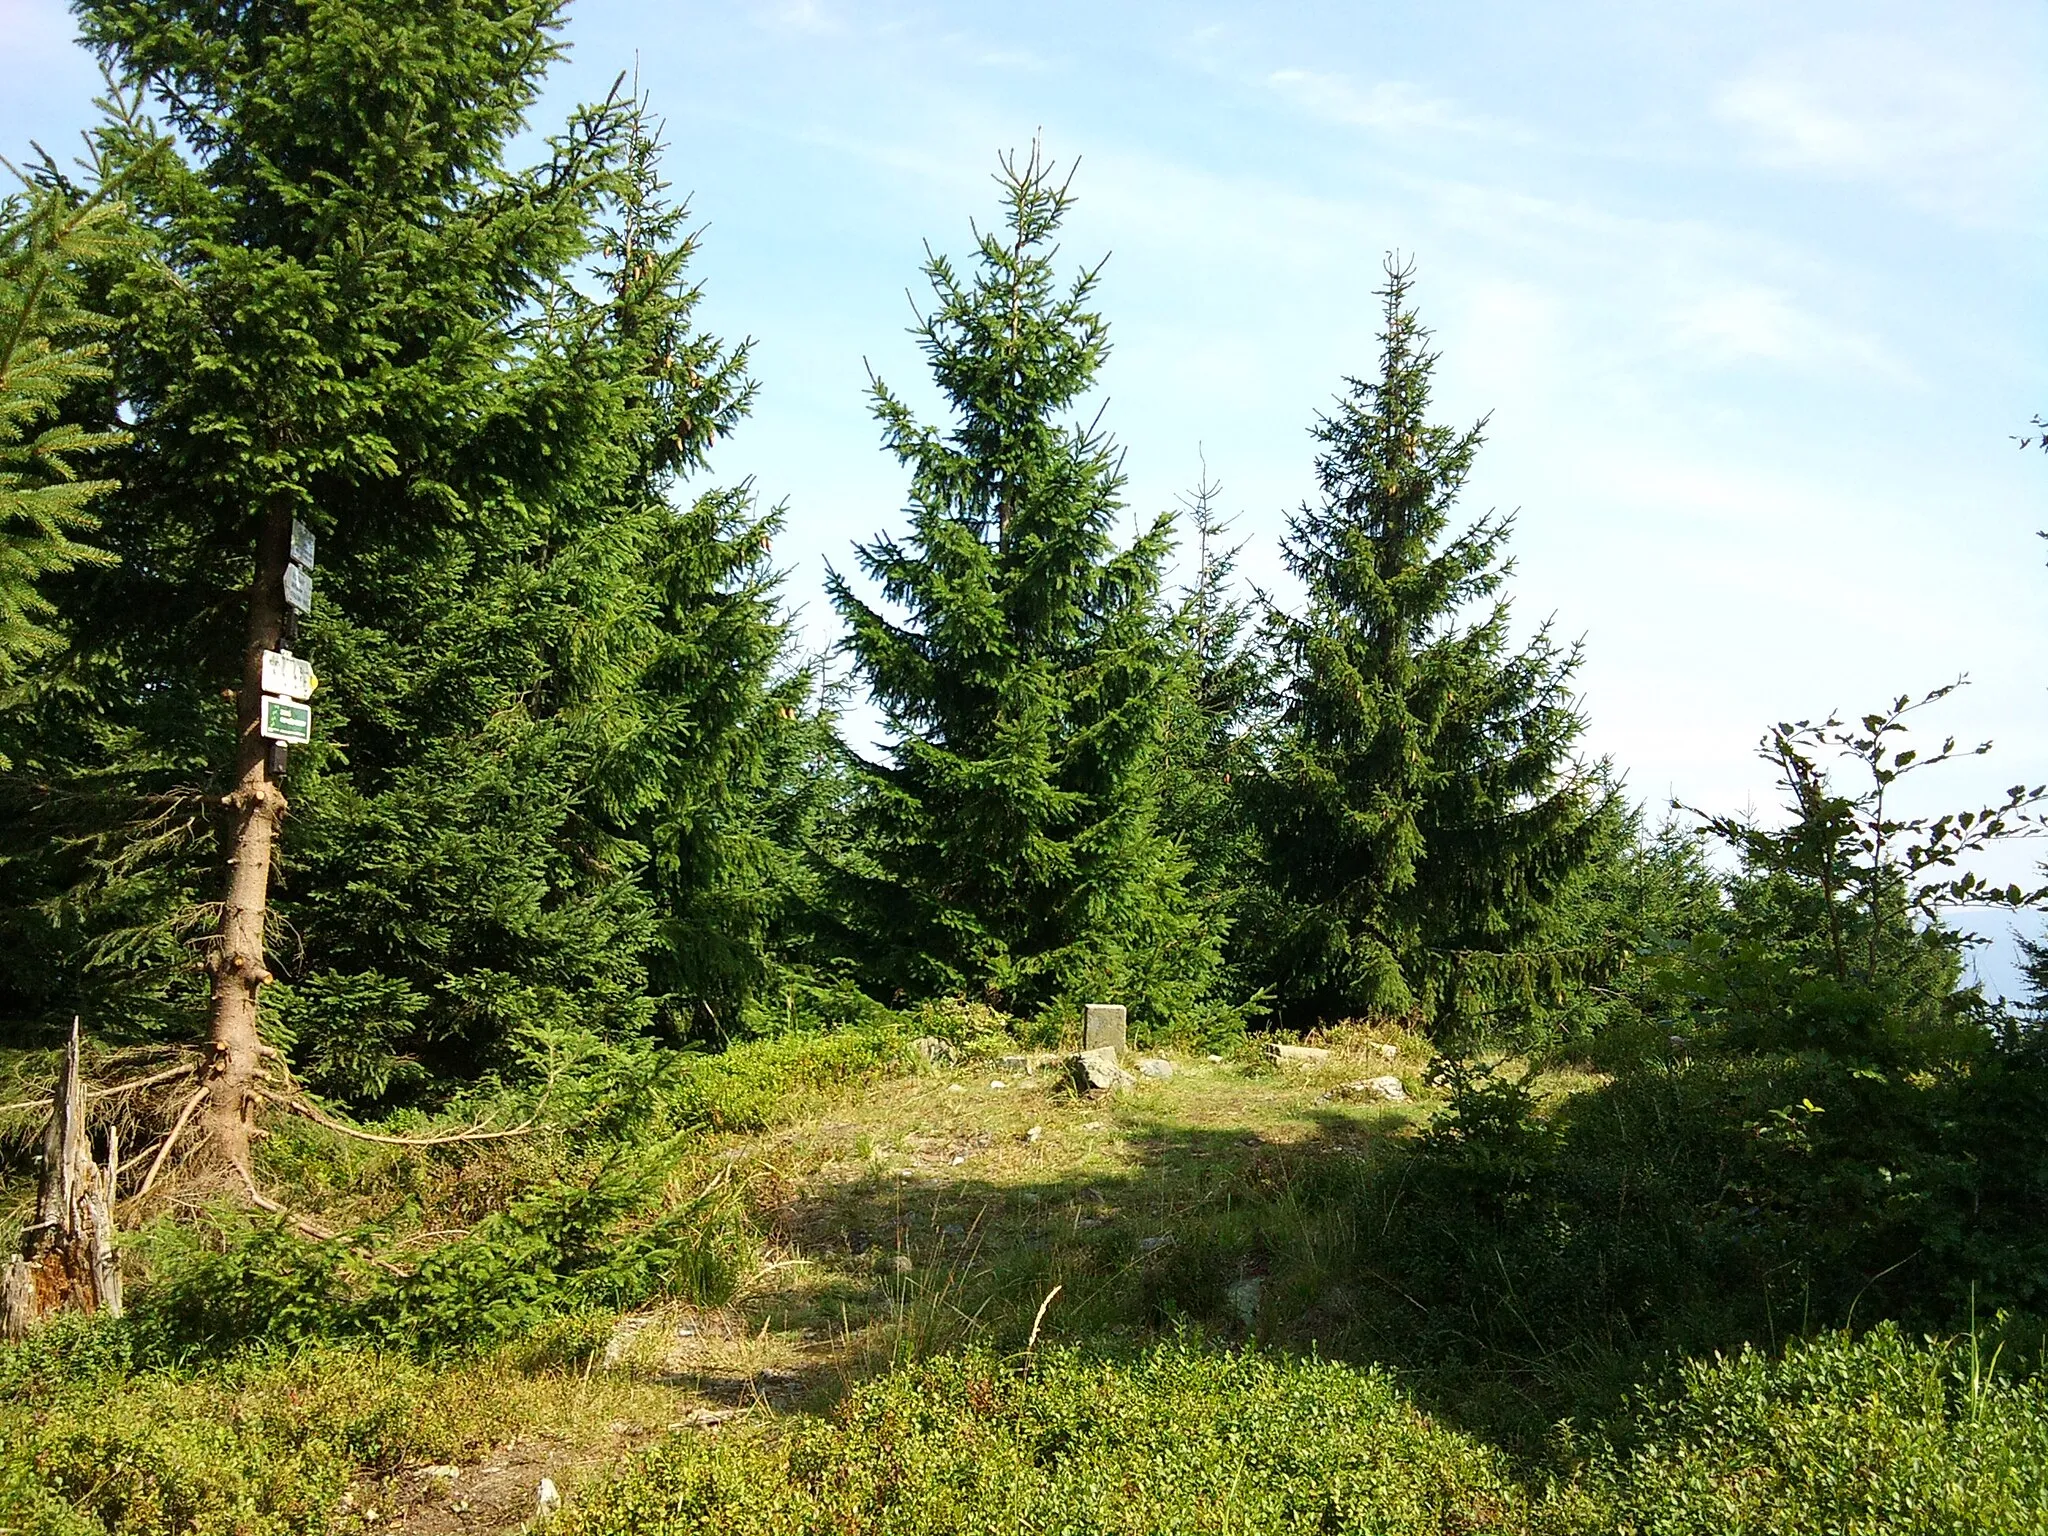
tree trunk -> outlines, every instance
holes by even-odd
[[[19,1251],[0,1272],[0,1338],[19,1339],[50,1314],[69,1309],[120,1313],[122,1306],[120,1275],[112,1244],[112,1204],[118,1169],[118,1135],[109,1129],[107,1169],[102,1173],[92,1161],[86,1134],[78,1025],[76,1019],[53,1096],[50,1121],[46,1128],[35,1221],[22,1234]]]
[[[207,960],[212,979],[209,1055],[203,1070],[209,1095],[201,1117],[203,1159],[252,1179],[251,1150],[256,1135],[254,1090],[259,1066],[258,998],[262,984],[271,978],[265,964],[267,899],[274,842],[288,803],[270,774],[268,742],[260,734],[263,654],[278,647],[286,620],[283,581],[290,555],[291,513],[279,504],[267,513],[258,544],[238,712],[239,727],[235,788],[222,799],[229,821],[225,894],[218,937]]]

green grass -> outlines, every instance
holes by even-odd
[[[2048,1531],[2048,1402],[2023,1320],[1962,1343],[1913,1344],[1894,1331],[1814,1336],[1799,1294],[1754,1283],[1797,1231],[1728,1178],[1786,1153],[1753,1134],[1778,1085],[1700,1069],[1622,1080],[1551,1073],[1536,1082],[1534,1121],[1496,1094],[1446,1108],[1425,1080],[1426,1044],[1398,1033],[1337,1032],[1319,1069],[1188,1052],[1129,1095],[1078,1098],[1054,1070],[1023,1071],[978,1013],[919,1021],[964,1049],[952,1065],[917,1066],[900,1027],[784,1037],[674,1064],[656,1093],[587,1092],[579,1129],[422,1155],[338,1144],[315,1126],[283,1125],[266,1149],[265,1179],[297,1207],[356,1234],[357,1256],[229,1221],[156,1225],[130,1249],[136,1314],[124,1325],[69,1326],[0,1356],[0,1530],[80,1536],[222,1536],[453,1531],[450,1485],[423,1481],[423,1463],[459,1467],[463,1530],[511,1533],[531,1518],[539,1474],[571,1493],[559,1530],[889,1533],[1004,1531],[1716,1532]],[[1416,1102],[1380,1105],[1345,1086],[1391,1070]]]

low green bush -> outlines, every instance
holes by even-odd
[[[559,1536],[667,1536],[715,1529],[723,1536],[778,1536],[992,1532],[1157,1533],[1315,1531],[1409,1536],[1525,1528],[1526,1502],[1498,1454],[1425,1418],[1381,1372],[1260,1355],[1216,1353],[1180,1340],[1122,1364],[1062,1349],[1019,1369],[981,1351],[933,1360],[856,1388],[830,1421],[804,1421],[782,1440],[738,1439],[709,1445],[678,1436],[647,1454],[630,1473],[568,1512]]]
[[[669,1112],[679,1128],[751,1133],[779,1123],[794,1108],[793,1100],[805,1093],[870,1076],[907,1064],[908,1031],[894,1021],[884,1024],[864,1024],[820,1034],[786,1034],[739,1042],[718,1053],[684,1057],[672,1084],[665,1089]]]
[[[287,1353],[251,1353],[205,1370],[132,1373],[127,1333],[102,1319],[60,1322],[26,1345],[0,1349],[0,1530],[48,1536],[314,1536],[335,1528],[337,1506],[352,1479],[414,1463],[468,1460],[513,1433],[531,1416],[534,1385],[503,1364],[481,1363],[453,1377],[387,1351],[328,1346]]]
[[[1889,1325],[1859,1339],[1841,1333],[1794,1345],[1781,1359],[1753,1351],[1687,1364],[1666,1388],[1641,1390],[1627,1416],[1562,1448],[1569,1471],[1532,1497],[1498,1451],[1417,1411],[1386,1373],[1257,1353],[1215,1353],[1178,1340],[1127,1362],[1059,1350],[1021,1367],[978,1352],[929,1361],[857,1387],[830,1421],[801,1420],[781,1436],[670,1439],[570,1511],[558,1536],[673,1536],[713,1529],[726,1536],[952,1536],[975,1532],[1146,1533],[1532,1533],[1536,1536],[1769,1536],[2048,1532],[2048,1382],[1995,1376],[1969,1342],[1914,1344]]]
[[[2048,1378],[2015,1381],[1988,1374],[1983,1351],[1968,1341],[1915,1345],[1889,1324],[1858,1340],[1841,1333],[1792,1345],[1780,1360],[1753,1350],[1684,1365],[1675,1390],[1643,1393],[1628,1421],[1591,1454],[1574,1486],[1553,1492],[1549,1517],[1556,1529],[1613,1532],[1621,1536],[1800,1536],[1821,1531],[1867,1536],[1896,1532],[2035,1536],[2048,1531]]]

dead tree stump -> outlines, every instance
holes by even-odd
[[[19,1250],[0,1272],[0,1337],[19,1340],[46,1318],[64,1310],[121,1313],[121,1275],[113,1246],[112,1206],[119,1170],[118,1132],[109,1126],[105,1169],[94,1164],[85,1130],[85,1096],[80,1074],[78,1025],[75,1021],[53,1096],[50,1122],[46,1128],[35,1221],[22,1233]]]

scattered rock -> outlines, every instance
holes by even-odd
[[[1139,1071],[1145,1077],[1162,1080],[1169,1079],[1174,1075],[1175,1068],[1172,1061],[1161,1058],[1141,1058],[1137,1063]]]
[[[544,1476],[539,1481],[537,1492],[537,1517],[547,1518],[559,1511],[562,1502],[560,1493],[552,1479]]]
[[[1004,1055],[998,1059],[998,1065],[1001,1069],[1024,1076],[1033,1075],[1036,1064],[1031,1056],[1019,1054]]]
[[[1138,1246],[1140,1251],[1146,1253],[1154,1252],[1173,1243],[1174,1239],[1171,1234],[1150,1236],[1140,1239]]]
[[[965,1238],[965,1227],[958,1224],[947,1224],[941,1228],[941,1237],[950,1238]]]
[[[957,1094],[965,1091],[961,1085],[957,1083],[949,1084],[946,1091],[950,1094]]]
[[[1392,1062],[1398,1060],[1399,1054],[1399,1047],[1390,1043],[1374,1043],[1373,1048],[1385,1061]]]
[[[1239,1280],[1229,1287],[1226,1296],[1229,1307],[1246,1329],[1256,1326],[1264,1283],[1263,1277],[1251,1276]]]
[[[1404,1086],[1398,1077],[1388,1075],[1346,1083],[1323,1096],[1327,1099],[1364,1100],[1397,1103],[1409,1101]]]
[[[1135,1084],[1136,1078],[1120,1066],[1113,1048],[1104,1047],[1083,1051],[1068,1058],[1068,1066],[1075,1088],[1082,1093],[1128,1089]]]
[[[421,1477],[432,1481],[453,1482],[461,1476],[461,1468],[447,1464],[432,1464],[418,1468],[418,1473]]]
[[[991,1090],[1000,1091],[1004,1090],[1009,1086],[1003,1079],[995,1079],[990,1082],[989,1086]]]
[[[957,1054],[950,1043],[936,1037],[926,1036],[917,1038],[910,1043],[910,1050],[926,1063],[936,1065],[953,1061]]]
[[[616,1368],[622,1362],[636,1340],[652,1323],[652,1318],[628,1316],[620,1319],[611,1332],[601,1356],[600,1367],[606,1369]]]
[[[1265,1047],[1267,1054],[1278,1062],[1301,1066],[1315,1066],[1327,1063],[1331,1054],[1329,1049],[1268,1042]]]
[[[1208,1063],[1214,1065],[1218,1065],[1222,1064],[1224,1059],[1220,1054],[1214,1053],[1209,1053],[1206,1058]]]
[[[950,1161],[953,1167],[963,1166],[968,1161],[966,1154],[955,1154]]]
[[[744,1410],[733,1408],[712,1409],[700,1408],[693,1410],[681,1420],[672,1422],[667,1426],[670,1430],[687,1429],[703,1429],[717,1426],[739,1416]]]
[[[1036,1144],[1042,1139],[1043,1131],[1041,1126],[1033,1125],[1023,1135],[1027,1143]]]

